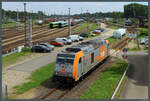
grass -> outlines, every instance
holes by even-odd
[[[100,24],[94,23],[90,23],[89,26],[89,30],[92,31],[96,29],[100,28]],[[80,31],[86,28],[87,28],[87,22],[83,22],[85,23],[82,23],[80,27],[78,27],[73,31]]]
[[[2,99],[6,99],[6,97],[4,93],[2,93]]]
[[[114,29],[120,29],[116,26],[112,26],[109,28]]]
[[[114,98],[114,99],[118,99],[119,97],[119,95],[121,91],[124,86],[125,83],[127,79],[127,76],[125,76],[117,92]]]
[[[101,34],[93,34],[89,33],[88,36],[89,37],[96,37],[100,35]]]
[[[16,86],[12,87],[16,90],[16,94],[22,94],[31,89],[31,88],[35,88],[39,86],[45,81],[52,77],[55,63],[51,63],[51,64],[46,65],[48,66],[41,67],[41,68],[34,71],[28,79],[29,79],[29,81],[21,85]]]
[[[100,24],[98,23],[90,23],[90,25],[89,30],[92,31],[96,29],[100,28]]]
[[[121,79],[122,75],[124,72],[127,66],[127,63],[125,61],[121,60],[116,60],[118,61],[114,64],[104,72],[101,75],[93,84],[90,88],[86,90],[80,98],[81,99],[92,99],[90,100],[95,99],[110,99],[120,79]]]
[[[109,40],[109,44],[111,45],[112,44],[116,41],[116,39],[112,37],[106,39]]]
[[[134,65],[132,64],[131,63],[128,69],[127,73],[124,78],[116,94],[114,99],[118,99],[119,97],[119,95],[124,86],[125,83],[129,74],[132,73],[132,69]]]
[[[82,30],[87,27],[87,23],[85,22],[83,23],[78,27],[74,30],[76,31],[78,31]]]
[[[16,53],[6,56],[2,56],[2,66],[3,68],[7,66],[15,63],[21,59],[22,57],[31,55],[32,54],[29,49],[23,49],[22,52],[18,53]]]
[[[147,48],[145,45],[144,50],[148,50],[148,46]]]
[[[148,36],[148,28],[138,28],[139,33],[138,36],[140,38],[144,38],[142,37]]]
[[[135,48],[128,48],[128,51],[140,51],[141,49],[137,47],[133,47]]]
[[[9,22],[6,24],[6,28],[9,28],[17,26],[16,22]],[[5,28],[5,24],[2,24],[2,28]],[[24,23],[19,23],[19,26],[23,24]]]

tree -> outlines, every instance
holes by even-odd
[[[145,16],[143,17],[148,18],[148,6],[140,4],[134,3],[130,3],[132,4],[125,5],[124,8],[124,14],[126,18],[136,18],[141,16]]]

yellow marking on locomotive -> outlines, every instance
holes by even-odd
[[[83,57],[84,56],[84,52],[82,51],[78,51],[80,52],[76,53],[74,61],[73,72],[73,77],[75,80],[76,82],[77,80],[77,74],[78,64],[80,57]]]

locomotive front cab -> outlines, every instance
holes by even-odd
[[[54,76],[58,78],[59,79],[60,78],[62,80],[67,78],[68,80],[69,78],[72,79],[73,67],[75,55],[73,54],[57,54],[56,64],[55,65]]]

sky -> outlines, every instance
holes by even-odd
[[[27,4],[27,11],[29,12],[33,12],[31,11],[35,12],[42,11],[46,13],[44,14],[68,14],[68,8],[71,8],[71,15],[74,14],[78,14],[87,12],[88,9],[88,12],[92,13],[99,12],[106,12],[119,11],[123,12],[123,6],[127,4],[133,3],[133,2],[26,2]],[[6,10],[8,10],[17,11],[18,8],[18,11],[22,11],[24,10],[24,2],[2,2],[2,8]],[[148,3],[146,2],[135,2],[134,3],[145,4],[143,5],[148,5]]]

